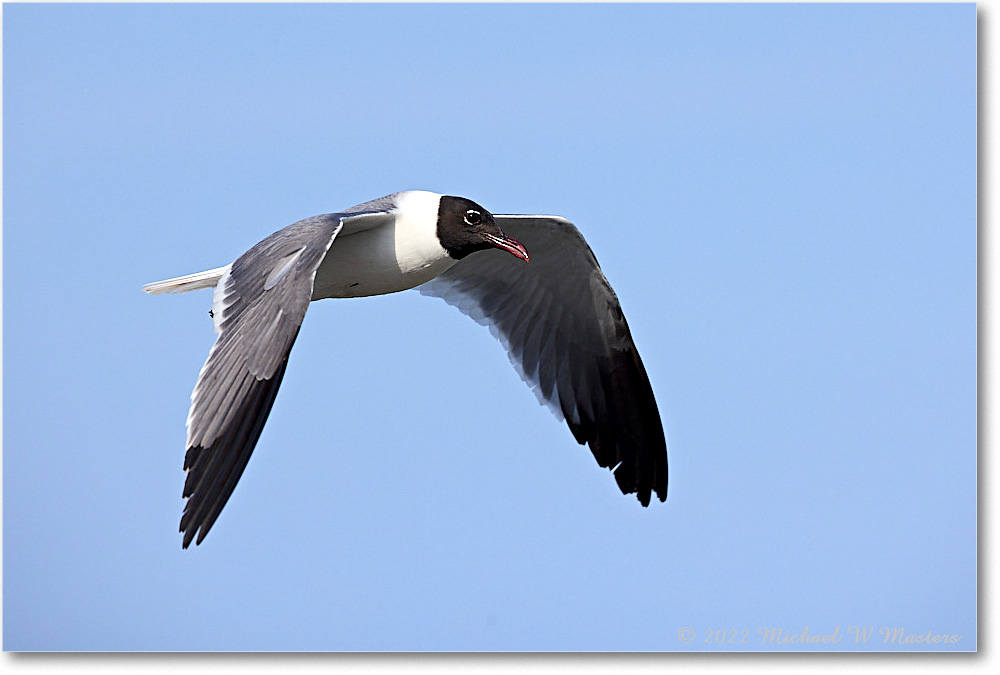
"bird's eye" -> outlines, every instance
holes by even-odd
[[[470,209],[466,212],[464,220],[468,224],[474,226],[478,226],[482,221],[482,214],[475,210]]]

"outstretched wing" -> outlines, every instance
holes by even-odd
[[[187,499],[180,525],[185,549],[196,536],[199,545],[216,520],[233,491],[258,440],[285,371],[288,357],[310,301],[316,271],[343,225],[344,214],[328,214],[303,220],[269,236],[237,259],[222,276],[214,291],[213,314],[218,335],[194,388],[188,420],[187,449],[183,468],[188,472],[182,495]]]
[[[653,490],[663,502],[667,493],[667,461],[666,446],[659,413],[649,381],[616,296],[582,235],[572,223],[559,217],[499,215],[494,218],[505,233],[523,243],[530,256],[530,264],[491,249],[472,254],[435,279],[419,287],[423,294],[440,297],[489,328],[507,349],[513,365],[543,403],[565,420],[579,444],[588,444],[600,466],[611,468],[623,494],[636,493],[643,506],[648,506]]]

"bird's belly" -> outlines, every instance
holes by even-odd
[[[434,278],[451,267],[456,261],[446,255],[411,253],[407,255],[398,253],[395,233],[391,227],[383,227],[352,234],[335,240],[329,252],[317,270],[311,299],[359,297],[391,293],[410,289]]]

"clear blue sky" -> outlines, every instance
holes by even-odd
[[[975,5],[839,6],[5,6],[3,26],[4,649],[11,650],[678,650],[816,648],[762,643],[758,628],[842,636],[835,650],[976,648],[976,36]],[[182,552],[178,533],[187,400],[211,344],[210,292],[151,298],[139,289],[146,282],[226,264],[267,234],[299,219],[406,188],[470,196],[494,212],[558,213],[578,223],[619,295],[650,376],[666,429],[671,465],[669,501],[641,509],[524,387],[490,333],[442,302],[413,293],[311,305],[268,426],[234,495],[203,546]],[[885,645],[882,628],[962,637],[950,646]],[[849,626],[873,627],[869,643],[854,644]],[[716,630],[736,630],[737,644],[715,644]]]

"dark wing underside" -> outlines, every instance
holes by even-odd
[[[200,544],[220,514],[244,470],[261,433],[285,371],[288,356],[310,301],[316,271],[343,224],[340,214],[328,214],[303,220],[269,236],[235,261],[216,287],[213,308],[219,333],[194,389],[188,421],[188,437],[184,468],[188,472],[182,495],[187,499],[180,525],[185,549],[195,539]]]
[[[539,398],[565,420],[578,443],[589,445],[600,466],[612,469],[622,493],[635,493],[645,507],[654,491],[662,502],[667,495],[667,455],[662,425],[652,389],[617,298],[590,249],[576,227],[562,218],[543,216],[495,216],[502,230],[522,243],[530,254],[530,264],[499,251],[487,250],[467,256],[442,275],[420,287],[422,293],[443,298],[480,323],[486,324],[507,349],[512,363]]]

